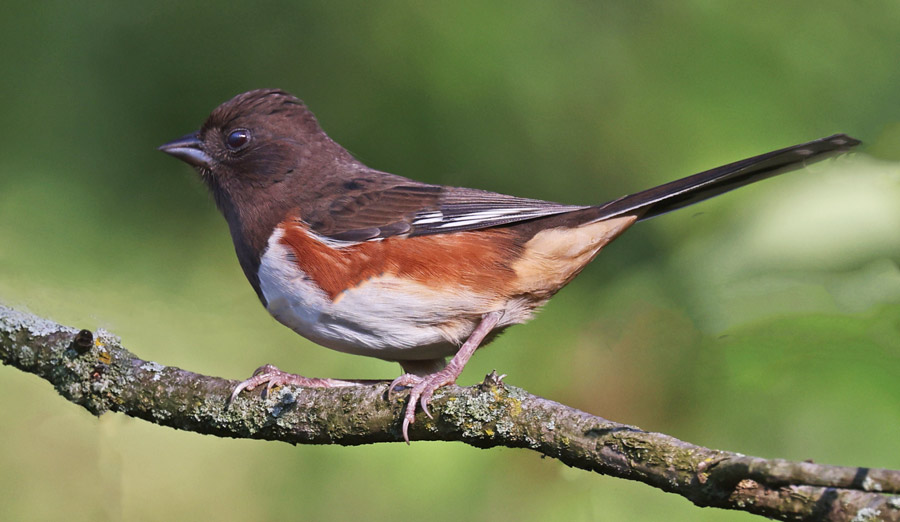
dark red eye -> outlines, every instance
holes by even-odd
[[[251,141],[251,135],[248,129],[236,129],[229,133],[226,139],[226,144],[229,149],[233,151],[237,151],[245,147]]]

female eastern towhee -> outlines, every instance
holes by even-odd
[[[255,90],[237,96],[215,109],[199,131],[163,145],[160,149],[196,167],[228,222],[240,265],[266,309],[279,321],[315,343],[340,351],[399,362],[406,372],[389,387],[412,387],[402,429],[405,440],[419,401],[425,413],[435,389],[454,382],[475,350],[508,326],[524,322],[589,263],[603,247],[636,222],[679,208],[851,148],[861,142],[844,135],[835,135],[740,161],[595,206],[567,205],[471,189],[426,184],[366,167],[321,130],[313,114],[295,97],[280,90]],[[260,385],[342,386],[355,382],[306,378],[266,366],[235,388],[233,396]]]

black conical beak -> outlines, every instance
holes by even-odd
[[[207,169],[211,168],[212,163],[212,159],[204,150],[203,142],[200,140],[197,131],[162,145],[158,149],[179,159],[193,166]]]

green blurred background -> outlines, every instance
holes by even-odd
[[[154,148],[198,127],[211,109],[237,92],[277,86],[304,98],[331,136],[373,167],[435,183],[462,185],[572,203],[596,203],[726,162],[841,131],[866,141],[861,153],[824,163],[637,226],[614,244],[533,322],[513,329],[475,357],[460,381],[468,386],[495,368],[509,375],[507,382],[595,414],[704,445],[758,456],[900,469],[900,2],[872,1],[497,2],[463,1],[440,5],[403,1],[353,3],[333,0],[206,6],[205,2],[10,3],[0,21],[2,115],[0,167],[0,300],[73,326],[110,329],[143,358],[208,374],[242,379],[263,362],[315,376],[393,378],[399,366],[318,348],[274,322],[259,304],[237,265],[225,223],[191,169]],[[227,440],[173,431],[110,413],[99,419],[59,398],[46,382],[6,366],[0,369],[0,520],[205,519],[233,520],[414,519],[743,520],[749,515],[696,508],[683,499],[638,484],[578,471],[526,451],[478,450],[458,444],[421,443],[342,448]]]

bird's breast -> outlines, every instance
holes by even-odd
[[[452,244],[442,244],[433,236],[418,238],[393,238],[336,248],[309,231],[302,222],[293,221],[280,224],[270,238],[259,268],[260,288],[267,303],[267,309],[277,320],[314,342],[340,351],[392,360],[432,359],[452,355],[474,328],[484,313],[506,307],[500,284],[515,277],[504,255],[491,245],[491,237],[473,236],[468,244],[452,237]]]

